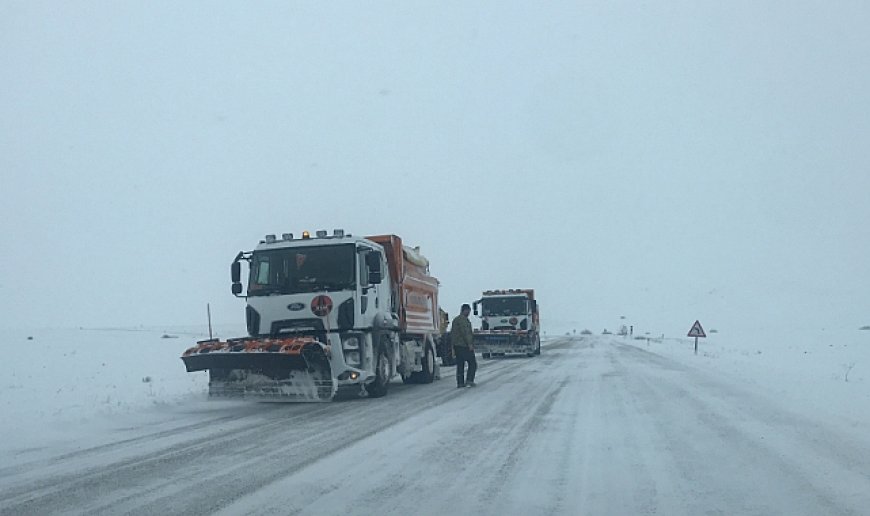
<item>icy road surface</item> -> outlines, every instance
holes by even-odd
[[[539,358],[481,361],[478,388],[457,390],[448,367],[443,380],[427,386],[392,385],[387,398],[319,404],[276,404],[196,401],[150,413],[150,420],[98,436],[103,441],[60,455],[41,456],[0,466],[0,514],[342,514],[585,514],[594,515],[677,514],[772,515],[867,514],[870,509],[870,435],[866,430],[788,409],[769,396],[734,380],[655,353],[619,337],[593,337],[551,340]]]

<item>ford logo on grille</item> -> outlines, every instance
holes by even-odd
[[[291,311],[299,311],[304,309],[305,308],[305,304],[304,303],[300,303],[296,302],[298,303],[293,303],[288,305],[287,308]]]

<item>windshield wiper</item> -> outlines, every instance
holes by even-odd
[[[315,279],[310,281],[300,282],[297,288],[298,290],[307,292],[328,291],[333,291],[351,289],[355,286],[352,282],[344,282],[321,280]]]
[[[323,282],[315,284],[312,288],[312,291],[338,291],[352,289],[352,285],[346,283],[328,282]]]
[[[253,290],[249,289],[248,296],[265,296],[285,293],[283,288],[277,285],[266,285]]]

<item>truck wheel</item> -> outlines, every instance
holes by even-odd
[[[405,382],[406,383],[428,384],[433,382],[435,378],[435,354],[431,346],[427,344],[424,350],[424,354],[422,362],[423,371],[412,373]]]
[[[540,338],[537,338],[537,345],[534,354],[536,355],[540,355],[541,353],[541,345]]]
[[[426,345],[423,360],[423,370],[418,374],[420,383],[428,384],[433,382],[435,378],[435,355],[434,351],[430,345]]]
[[[375,381],[370,384],[367,388],[370,397],[376,398],[385,396],[387,394],[390,378],[390,362],[386,347],[382,339],[382,343],[379,347],[376,364],[376,370]]]

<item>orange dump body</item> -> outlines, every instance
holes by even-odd
[[[438,316],[438,280],[429,274],[428,265],[423,265],[411,260],[404,249],[401,238],[395,235],[366,236],[366,238],[384,247],[389,273],[394,289],[393,296],[397,301],[396,310],[399,316],[402,332],[410,334],[421,334],[440,333],[440,320]]]

